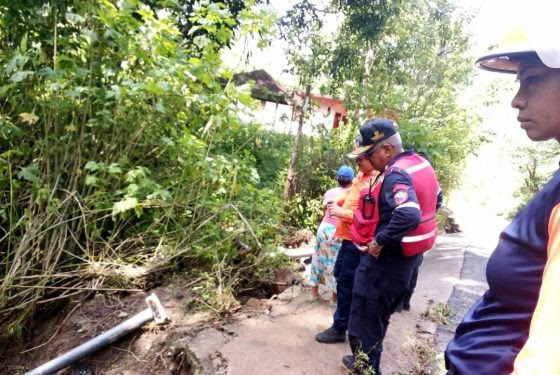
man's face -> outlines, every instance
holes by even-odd
[[[371,163],[374,169],[380,172],[383,172],[391,156],[390,151],[390,145],[381,145],[370,152],[368,156]]]
[[[541,141],[551,139],[555,139],[560,141],[560,69],[552,69],[545,66],[539,60],[520,62],[517,75],[520,86],[518,91],[511,103],[513,107],[519,110],[517,119],[529,138],[534,141]]]

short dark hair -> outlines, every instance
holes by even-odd
[[[352,183],[352,182],[351,178],[350,180],[343,178],[338,178],[338,180],[339,186],[344,187],[346,187]]]

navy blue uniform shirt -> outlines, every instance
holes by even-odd
[[[410,175],[402,169],[395,169],[385,176],[378,199],[379,211],[379,222],[375,234],[375,239],[378,244],[384,246],[383,253],[390,253],[395,256],[402,255],[401,241],[406,234],[417,227],[421,219],[421,212],[419,206],[418,201]],[[387,168],[389,168],[399,159],[411,155],[413,151],[405,151],[397,156],[389,162]]]

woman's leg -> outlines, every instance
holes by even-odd
[[[310,274],[311,291],[310,298],[312,299],[316,299],[320,297],[318,287],[318,285],[324,277],[324,266],[322,261],[321,246],[324,241],[324,237],[322,234],[323,224],[321,224],[317,232],[316,237],[316,241],[312,258]]]
[[[313,285],[311,288],[310,298],[311,297],[313,299],[319,299],[320,297],[318,286],[319,285]]]

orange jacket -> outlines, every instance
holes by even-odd
[[[358,207],[358,202],[361,190],[370,186],[370,180],[373,184],[373,181],[379,172],[374,170],[365,176],[361,171],[360,171],[353,180],[351,187],[346,191],[336,203],[344,209],[344,215],[339,218],[335,233],[335,237],[352,241],[350,226],[352,223],[354,210]]]

